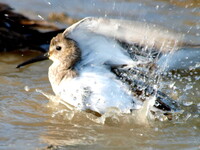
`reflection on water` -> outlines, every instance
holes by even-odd
[[[47,77],[48,68],[51,63],[50,61],[42,62],[19,69],[15,69],[15,65],[27,59],[38,53],[2,53],[0,56],[0,149],[30,149],[43,148],[49,145],[58,145],[57,148],[80,149],[200,149],[200,130],[199,126],[200,122],[200,80],[200,74],[198,69],[190,67],[190,71],[181,70],[169,73],[168,77],[162,80],[162,88],[170,95],[182,103],[183,114],[174,117],[173,121],[150,121],[146,124],[135,120],[135,116],[118,114],[117,112],[106,118],[105,124],[95,122],[95,116],[82,112],[67,111],[64,106],[49,102],[47,98],[40,93],[36,92],[37,89],[53,94]],[[26,12],[26,15],[39,19],[42,17],[47,20],[49,12],[64,12],[75,18],[79,19],[88,16],[99,16],[131,19],[156,23],[175,30],[187,34],[187,40],[196,43],[200,43],[200,26],[199,15],[200,17],[199,0],[184,1],[180,0],[177,1],[173,0],[169,2],[165,0],[120,0],[116,1],[108,0],[83,0],[65,1],[61,2],[49,0],[39,0],[29,1],[23,0],[19,1],[15,0],[8,0],[7,2],[18,11],[22,12]]]

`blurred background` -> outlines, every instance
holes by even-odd
[[[40,19],[51,20],[52,13],[60,14],[64,13],[65,15],[75,19],[79,19],[90,16],[101,17],[115,18],[122,19],[137,20],[145,22],[149,22],[163,25],[176,31],[187,33],[195,38],[199,38],[200,20],[199,21],[200,13],[200,0],[138,0],[74,0],[70,0],[66,1],[62,0],[57,1],[53,0],[19,0],[21,1],[13,0],[7,0],[6,3],[7,3],[18,12],[20,12],[25,15],[33,19]],[[0,0],[0,2],[6,2],[1,0]]]

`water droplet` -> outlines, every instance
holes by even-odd
[[[194,103],[192,102],[184,102],[183,105],[186,106],[190,106]]]
[[[185,120],[185,121],[189,119],[192,115],[190,113],[186,115]]]
[[[184,90],[185,91],[189,90],[193,88],[193,85],[188,84],[188,86],[187,84]],[[189,81],[189,80],[188,79],[188,81]]]
[[[116,5],[114,1],[112,9],[115,10],[115,7]]]
[[[197,30],[200,29],[200,26],[197,25],[196,28]]]
[[[45,19],[40,15],[38,13],[38,17],[43,20]]]
[[[192,126],[194,127],[192,128],[196,130],[198,128],[196,126]]]
[[[154,129],[156,132],[160,129],[157,128],[154,128]]]
[[[198,63],[200,62],[196,63],[195,67],[197,68],[200,67],[200,63]]]
[[[194,118],[199,118],[199,115],[197,114],[192,117]]]
[[[158,10],[160,6],[158,5],[156,5],[156,10]]]
[[[30,89],[27,85],[26,87],[25,85],[24,90],[28,92]]]
[[[175,82],[174,82],[170,84],[169,87],[169,88],[173,88],[175,84]]]
[[[200,103],[198,103],[197,106],[200,110]]]

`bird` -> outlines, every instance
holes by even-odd
[[[6,4],[0,2],[0,52],[6,52],[16,50],[36,50],[44,53],[48,51],[48,47],[51,39],[53,37],[59,33],[64,31],[63,29],[59,29],[54,25],[45,21],[41,20],[36,20],[30,19],[27,17],[19,13],[14,12],[12,8]],[[37,29],[47,29],[50,31],[46,32],[42,32]]]
[[[51,59],[53,62],[49,68],[48,77],[55,95],[59,96],[62,100],[82,111],[90,110],[99,114],[104,114],[108,108],[116,107],[123,113],[130,113],[134,110],[140,109],[145,101],[147,101],[148,97],[155,96],[155,101],[151,112],[162,111],[166,115],[171,112],[176,112],[180,110],[178,102],[174,100],[153,86],[151,86],[153,77],[153,83],[157,82],[156,77],[160,75],[156,73],[159,69],[156,63],[163,54],[176,51],[183,45],[190,45],[184,43],[183,40],[184,35],[164,30],[156,26],[133,21],[113,19],[103,18],[87,17],[67,28],[64,32],[59,34],[51,40],[49,51],[43,55],[23,63],[16,67],[19,68],[30,63],[36,62],[38,60]],[[145,32],[141,31],[145,28]]]

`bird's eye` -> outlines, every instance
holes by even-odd
[[[56,46],[56,50],[59,51],[63,48],[60,46]]]

